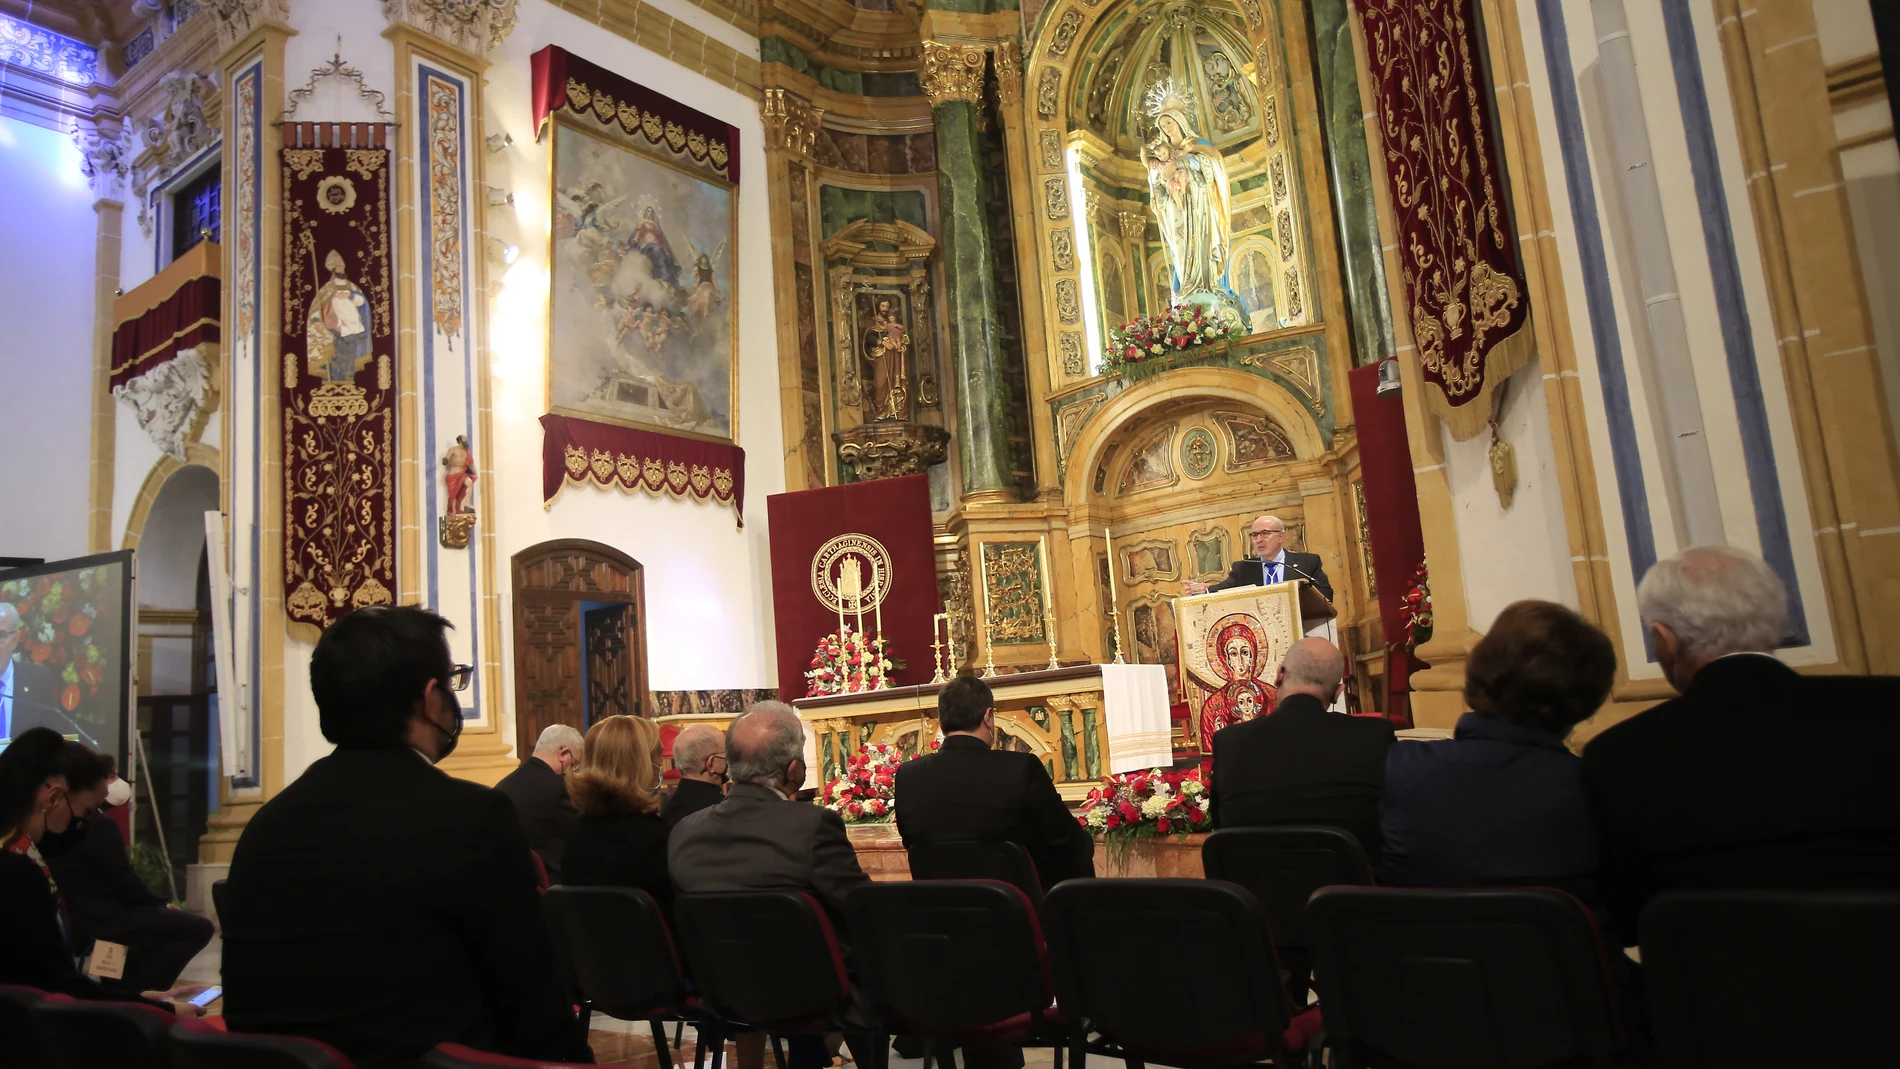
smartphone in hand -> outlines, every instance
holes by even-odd
[[[222,996],[223,990],[221,986],[214,985],[207,988],[189,1000],[190,1005],[202,1009],[208,1006]]]

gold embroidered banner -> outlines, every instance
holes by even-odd
[[[663,146],[670,154],[736,184],[739,179],[739,140],[737,127],[678,102],[551,44],[531,57],[531,86],[536,136],[540,136],[549,115],[562,109],[604,126],[614,127],[655,147]]]
[[[284,587],[289,618],[321,628],[357,608],[393,603],[396,586],[394,545],[395,419],[393,272],[389,215],[391,166],[384,124],[291,123],[285,125],[282,331],[285,519]]]
[[[1517,263],[1493,137],[1485,108],[1485,86],[1474,50],[1480,46],[1469,0],[1360,0],[1372,74],[1378,83],[1378,114],[1399,238],[1399,254],[1428,407],[1444,418],[1456,439],[1469,439],[1484,430],[1491,419],[1491,389],[1530,359],[1532,335],[1526,327],[1529,311]]]
[[[591,482],[603,486],[732,504],[743,528],[744,452],[740,447],[547,414],[539,418],[544,428],[543,471],[544,502],[551,503],[567,482]]]

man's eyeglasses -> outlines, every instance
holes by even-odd
[[[0,642],[4,642],[11,639],[20,634],[23,630],[23,626],[17,626],[8,630],[0,630]]]
[[[472,665],[459,663],[453,665],[447,677],[448,689],[457,692],[467,691],[476,668]]]

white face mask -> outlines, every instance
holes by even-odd
[[[132,799],[132,789],[127,781],[120,779],[114,779],[108,784],[105,799],[109,806],[117,806],[124,805]]]

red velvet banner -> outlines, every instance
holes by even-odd
[[[392,166],[383,125],[292,123],[284,127],[283,169],[282,409],[284,432],[284,588],[289,618],[321,628],[359,607],[393,603],[395,594],[394,513],[396,415],[394,281],[389,214]]]
[[[1503,179],[1486,110],[1486,87],[1476,53],[1482,46],[1471,11],[1474,0],[1359,0],[1372,75],[1378,84],[1378,114],[1413,335],[1426,387],[1424,399],[1461,441],[1484,431],[1491,418],[1490,391],[1529,359],[1532,336],[1526,325],[1529,310],[1515,256],[1514,234],[1504,198]]]
[[[221,280],[214,274],[186,279],[171,294],[143,313],[119,323],[113,334],[110,386],[114,390],[172,360],[179,352],[201,344],[220,341],[220,310]]]
[[[600,486],[731,503],[743,528],[744,450],[736,446],[547,414],[539,418],[544,430],[543,465],[544,502],[554,500],[567,481],[592,482]]]
[[[1377,394],[1378,365],[1370,365],[1350,370],[1348,379],[1358,439],[1364,507],[1384,638],[1388,652],[1388,690],[1392,698],[1384,712],[1410,722],[1409,705],[1404,699],[1411,669],[1424,666],[1406,652],[1407,631],[1403,601],[1415,571],[1424,556],[1413,469],[1400,393]]]
[[[819,639],[838,629],[838,611],[821,599],[820,589],[833,587],[841,556],[880,561],[888,570],[889,591],[881,605],[887,653],[906,665],[892,675],[892,686],[923,684],[932,680],[931,618],[943,608],[937,582],[928,478],[922,474],[774,495],[767,498],[780,698],[786,702],[807,695],[806,673]],[[875,633],[875,613],[866,606],[864,628]],[[867,587],[871,583],[869,570],[862,570]],[[856,630],[855,615],[847,621]]]
[[[551,44],[532,56],[532,96],[534,128],[538,139],[548,115],[563,109],[603,125],[618,126],[625,134],[638,136],[735,183],[739,180],[739,132],[735,126],[675,101]]]

